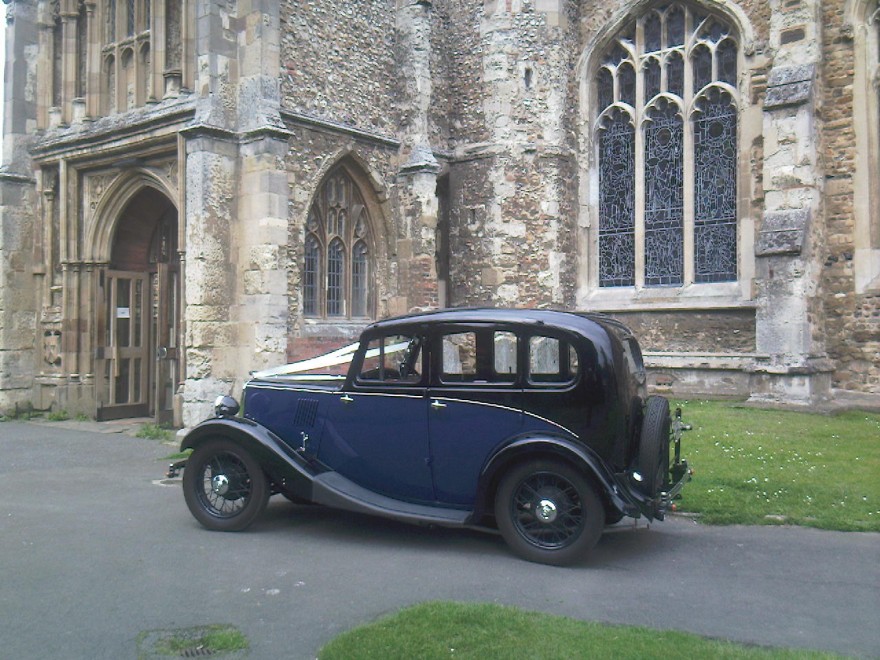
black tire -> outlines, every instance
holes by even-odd
[[[663,396],[651,396],[647,400],[640,439],[639,458],[639,472],[643,479],[639,486],[647,496],[654,497],[667,486],[669,473],[669,454],[671,421],[669,403]]]
[[[249,527],[265,508],[270,492],[268,481],[259,463],[245,450],[235,443],[224,439],[215,439],[206,442],[195,449],[187,462],[183,477],[183,489],[186,502],[193,516],[206,528],[219,531],[240,531]]]
[[[516,465],[501,480],[495,499],[495,514],[499,531],[512,550],[522,558],[534,562],[561,566],[570,564],[583,558],[595,545],[601,535],[605,522],[605,515],[601,500],[586,477],[570,466],[552,459]]]

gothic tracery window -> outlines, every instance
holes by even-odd
[[[730,26],[716,17],[682,4],[670,4],[651,8],[624,28],[607,48],[596,73],[598,174],[599,178],[598,281],[601,287],[630,286],[681,286],[686,284],[732,281],[737,280],[737,88],[738,42]]]
[[[322,318],[362,318],[372,316],[374,301],[371,295],[373,287],[372,235],[370,219],[360,192],[352,179],[343,168],[338,168],[328,175],[311,207],[307,218],[302,279],[303,311],[306,316]]]

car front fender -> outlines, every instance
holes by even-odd
[[[271,431],[251,420],[240,417],[219,417],[206,420],[194,427],[181,441],[181,451],[194,449],[212,439],[221,438],[234,442],[253,455],[267,474],[278,487],[305,499],[311,499],[312,484],[314,476],[322,471],[311,464]]]
[[[628,497],[604,462],[589,449],[569,439],[551,436],[531,436],[517,439],[498,450],[490,459],[482,470],[476,500],[475,520],[493,511],[495,491],[502,477],[510,467],[523,461],[552,457],[557,458],[584,472],[591,480],[595,486],[598,494],[607,505],[625,515],[638,517],[640,512],[638,505]]]

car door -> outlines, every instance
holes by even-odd
[[[318,458],[326,465],[361,486],[390,497],[409,501],[430,502],[435,499],[429,462],[426,394],[421,339],[413,335],[390,335],[375,338],[369,341],[358,371],[348,386],[330,397]]]
[[[472,506],[480,473],[488,457],[503,443],[520,432],[523,422],[519,401],[521,390],[518,362],[519,342],[516,333],[489,324],[446,327],[431,339],[431,378],[427,401],[432,473],[436,498],[442,503],[461,506]]]

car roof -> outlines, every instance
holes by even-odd
[[[549,309],[495,308],[476,308],[450,308],[411,314],[375,322],[366,327],[366,331],[375,332],[383,332],[392,330],[398,327],[451,323],[502,323],[543,326],[564,329],[588,336],[595,336],[598,330],[607,333],[613,329],[613,334],[625,336],[632,335],[623,324],[605,315],[583,312],[573,312]]]

